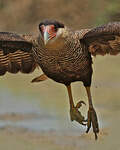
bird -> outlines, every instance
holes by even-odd
[[[37,35],[21,34],[9,32],[0,32],[0,76],[4,76],[6,72],[15,73],[19,72],[28,74],[33,72],[37,68],[41,68],[44,73],[30,81],[33,82],[31,83],[44,81],[50,78],[55,81],[64,85],[67,89],[69,99],[70,111],[70,117],[71,121],[75,121],[82,125],[86,127],[86,133],[88,133],[92,127],[96,140],[98,139],[99,129],[99,122],[95,108],[92,98],[91,91],[92,76],[93,72],[92,65],[93,65],[92,56],[101,55],[103,56],[107,54],[116,55],[120,53],[120,22],[110,22],[106,24],[96,27],[88,29],[73,30],[65,25],[60,21],[53,19],[46,19],[41,21],[39,25],[39,31]],[[85,88],[88,99],[88,104],[87,119],[83,116],[80,110],[81,105],[86,105],[85,101],[80,101],[75,105],[72,94],[71,84],[77,81],[82,82]]]

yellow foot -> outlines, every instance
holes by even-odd
[[[98,122],[97,115],[93,107],[91,108],[89,108],[88,113],[87,125],[87,129],[86,133],[88,133],[91,127],[92,124],[94,135],[95,133],[95,137],[96,141],[98,137],[97,135],[99,132],[99,127]]]
[[[82,106],[82,104],[86,105],[84,101],[81,101],[77,103],[76,107],[71,108],[70,111],[71,121],[75,121],[74,120],[81,124],[85,126],[87,124],[85,123],[86,121],[84,117],[84,115],[83,117],[81,113],[78,109]]]

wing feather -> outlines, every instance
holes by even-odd
[[[89,31],[80,39],[81,43],[83,43],[88,46],[88,49],[92,55],[96,56],[97,55],[106,55],[104,54],[116,55],[120,53],[120,22],[112,22],[114,23],[109,23],[105,25],[103,25],[99,27],[94,28]]]
[[[30,73],[34,71],[37,65],[33,57],[32,52],[32,42],[30,42],[29,37],[30,36],[27,36],[28,40],[26,40],[25,35],[20,35],[13,33],[4,32],[0,32],[0,75],[4,75],[7,71],[11,73],[16,73],[20,71],[20,72],[25,73]]]

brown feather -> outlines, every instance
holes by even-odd
[[[44,74],[41,75],[35,78],[31,81],[32,83],[35,82],[39,82],[47,80],[49,78]]]
[[[88,49],[92,55],[96,56],[97,55],[106,55],[104,54],[117,55],[119,52],[120,54],[120,22],[116,22],[112,23],[109,23],[105,25],[95,28],[94,28],[85,34],[81,40],[80,39],[81,43],[83,43],[88,46]]]
[[[20,72],[25,73],[29,73],[34,71],[37,65],[33,57],[31,52],[32,50],[32,44],[31,42],[26,40],[24,37],[26,37],[24,34],[24,36],[12,33],[4,32],[0,32],[0,75],[4,75],[7,71],[11,73],[16,73],[20,71]]]

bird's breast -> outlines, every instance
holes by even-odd
[[[34,52],[36,54],[34,54],[38,63],[45,74],[50,78],[58,82],[65,83],[71,82],[79,80],[82,80],[83,76],[89,71],[89,67],[91,64],[91,60],[88,54],[89,53],[83,53],[85,52],[81,51],[81,47],[78,41],[73,41],[69,44],[64,46],[64,47],[57,49],[54,50],[49,48],[50,49],[48,49],[44,47],[39,47],[37,50],[35,47]]]

